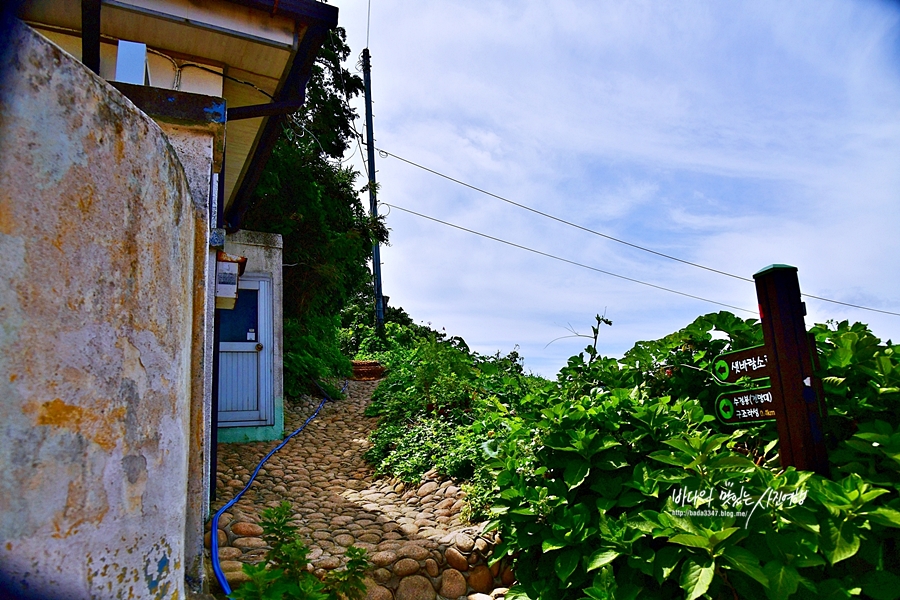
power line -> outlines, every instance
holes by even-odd
[[[456,183],[520,208],[561,223],[598,236],[659,256],[698,268],[724,275],[747,282],[753,283],[754,280],[675,257],[602,233],[541,211],[503,197],[449,176],[384,150],[378,149],[380,153],[397,159],[401,161]]]
[[[896,316],[900,316],[900,313],[858,305],[853,304],[817,296],[805,293],[800,293],[803,296],[827,302],[864,310],[886,314]]]
[[[338,73],[341,84],[341,89],[348,107],[350,98],[345,80],[343,76],[343,68],[339,53],[336,52],[336,69]],[[360,142],[361,136],[356,129],[355,123],[356,115],[350,125],[356,135],[357,148],[359,149],[361,156],[363,153]],[[330,40],[334,45],[334,39],[333,30],[329,29],[328,32]],[[350,157],[341,160],[340,163],[342,164],[352,159],[356,151],[354,150]],[[363,164],[367,176],[368,178],[368,170],[364,159],[362,160]]]
[[[756,315],[755,311],[731,305],[657,285],[614,273],[567,259],[492,236],[432,217],[392,204],[382,202],[382,204],[414,215],[429,220],[520,249],[576,266],[635,283],[687,297]]]
[[[748,278],[682,259],[641,246],[588,228],[511,200],[424,166],[415,162],[382,149],[376,148],[384,158],[389,156],[425,171],[486,195],[547,218],[586,232],[662,257],[688,265],[750,283],[756,283],[753,279]],[[800,293],[805,297],[853,308],[895,316],[900,316],[900,313],[835,300],[806,293]]]
[[[362,135],[358,131],[356,127],[355,118],[351,126],[356,136],[357,147],[359,148],[360,153],[361,161],[363,165],[367,180],[369,176],[368,171],[368,164],[366,161],[365,154],[362,149]]]
[[[356,123],[357,115],[353,119],[349,124],[355,135],[355,140],[360,153],[362,165],[368,179],[368,166],[365,159],[365,154],[362,149],[362,143],[361,145],[362,136],[358,131],[356,127]],[[349,95],[346,82],[343,76],[343,68],[339,57],[336,61],[336,67],[341,85],[341,90],[345,98],[345,101],[349,103]],[[341,165],[342,164],[352,159],[356,151],[354,150],[350,157],[340,160]],[[332,43],[334,43],[333,29],[328,31]],[[361,60],[357,62],[357,67],[359,67]]]

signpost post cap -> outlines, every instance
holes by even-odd
[[[758,277],[766,274],[773,271],[790,270],[794,271],[798,271],[797,267],[792,266],[783,264],[773,264],[765,267],[753,275],[754,279]]]

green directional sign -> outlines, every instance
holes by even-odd
[[[734,425],[751,422],[773,421],[777,418],[776,409],[777,396],[771,387],[761,387],[742,390],[721,394],[717,397],[715,405],[716,415],[722,423]]]
[[[769,353],[765,345],[761,345],[719,355],[713,362],[713,373],[717,380],[725,384],[737,382],[741,377],[749,377],[753,379],[760,379],[770,377],[770,366]]]

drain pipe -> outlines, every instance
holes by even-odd
[[[305,421],[303,425],[288,436],[264,457],[257,466],[244,488],[231,500],[215,513],[212,522],[210,535],[211,555],[211,560],[214,573],[219,584],[225,594],[230,595],[232,591],[222,570],[218,556],[218,524],[221,514],[234,505],[252,485],[258,473],[269,458],[288,443],[291,439],[302,431],[318,414],[326,402],[331,399],[323,391],[324,396],[313,414]],[[341,394],[347,389],[349,382],[347,380],[341,390]],[[314,382],[321,391],[322,387],[316,382]]]

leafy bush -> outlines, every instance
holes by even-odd
[[[542,380],[524,373],[519,355],[514,351],[505,356],[481,356],[472,352],[461,338],[448,338],[444,335],[421,327],[387,323],[383,340],[370,335],[363,337],[359,345],[361,354],[376,349],[366,357],[379,358],[389,369],[373,396],[366,414],[380,417],[379,426],[370,436],[371,446],[365,457],[382,474],[390,474],[408,481],[417,481],[428,470],[435,468],[442,474],[469,482],[470,515],[474,518],[484,515],[493,486],[486,468],[490,444],[496,434],[507,431],[502,421],[514,414],[526,393]]]
[[[321,581],[307,569],[309,549],[299,538],[295,527],[290,523],[292,508],[288,502],[283,502],[278,507],[266,509],[262,515],[263,538],[271,548],[267,556],[269,565],[262,563],[255,565],[243,564],[243,571],[250,579],[228,597],[234,600],[362,600],[366,593],[364,578],[365,572],[369,566],[365,550],[352,546],[347,549],[348,563],[344,569],[329,571]]]
[[[900,599],[900,497],[900,360],[891,343],[883,344],[863,325],[843,323],[814,326],[829,413],[825,421],[833,479],[779,467],[775,424],[766,422],[735,430],[710,417],[716,396],[729,389],[711,377],[709,367],[718,354],[763,343],[759,322],[722,312],[704,316],[662,340],[639,342],[619,360],[597,355],[596,343],[569,361],[552,383],[523,375],[518,355],[479,357],[457,340],[415,335],[400,326],[382,341],[361,336],[360,348],[371,342],[391,368],[369,410],[383,418],[368,456],[382,470],[413,480],[430,467],[468,479],[469,517],[480,518],[491,509],[502,540],[493,557],[514,556],[519,583],[510,593],[537,599],[575,598],[847,598],[860,595],[878,599]]]
[[[340,342],[342,353],[360,360],[384,358],[401,349],[413,347],[418,341],[434,335],[442,340],[445,336],[426,325],[416,325],[403,308],[388,305],[385,310],[384,318],[385,330],[383,335],[378,334],[375,327],[374,292],[372,286],[364,287],[351,304],[341,312],[342,328]]]
[[[472,358],[464,344],[454,340],[446,341],[433,336],[415,341],[411,349],[392,352],[385,360],[389,372],[373,395],[372,402],[367,409],[367,415],[383,417],[388,423],[399,422],[412,422],[424,415],[440,416],[457,423],[472,420],[463,413],[471,410],[471,398],[475,392],[473,384],[477,377]]]
[[[863,324],[857,323],[851,325],[845,321],[838,324],[817,325],[810,330],[816,338],[823,370],[822,379],[828,401],[829,418],[826,424],[832,447],[837,448],[839,442],[852,436],[864,421],[882,420],[895,429],[900,425],[900,414],[897,410],[897,403],[900,398],[900,370],[897,366],[900,355],[892,344],[883,345]]]
[[[757,323],[721,313],[702,317],[683,330],[656,342],[640,342],[620,361],[599,357],[591,349],[571,360],[555,382],[531,394],[528,414],[505,421],[510,430],[497,441],[495,515],[502,541],[493,558],[514,555],[519,583],[511,592],[537,599],[624,598],[846,598],[859,594],[878,599],[900,598],[900,497],[900,434],[898,427],[900,361],[891,344],[883,345],[861,324],[813,327],[821,355],[828,405],[833,480],[792,469],[781,470],[773,452],[778,437],[772,424],[728,431],[704,411],[719,392],[705,369],[718,353],[761,342]],[[728,339],[714,339],[711,330],[725,331]]]
[[[326,381],[330,378],[350,376],[351,370],[350,360],[341,353],[338,340],[339,332],[339,317],[307,315],[304,324],[297,319],[284,319],[284,384],[285,394],[289,397],[294,397],[310,392],[316,392],[315,381],[323,385],[331,397],[339,397],[340,391]]]

